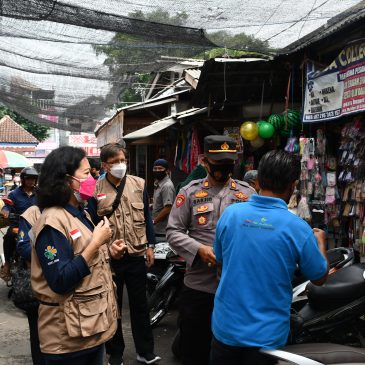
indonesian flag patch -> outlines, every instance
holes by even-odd
[[[79,229],[75,229],[71,231],[70,232],[71,238],[74,240],[80,237],[81,237],[81,233]]]
[[[106,194],[97,194],[97,199],[98,201],[102,200],[106,198]]]

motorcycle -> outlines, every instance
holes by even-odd
[[[156,327],[168,312],[178,295],[182,287],[186,266],[185,261],[172,250],[167,242],[157,244],[155,250],[156,267],[153,272],[147,273],[147,299],[150,316],[150,323],[152,327]]]
[[[316,365],[333,365],[331,364],[344,365],[349,364],[356,365],[365,364],[365,349],[359,348],[355,348],[347,346],[328,343],[308,343],[310,344],[294,345],[287,346],[282,349],[274,350],[262,350],[262,352],[273,358],[280,360],[280,364]]]
[[[355,256],[353,248],[338,247],[340,248],[334,248],[327,251],[327,257],[329,264],[329,275],[330,275],[346,267],[350,266],[355,263]],[[294,274],[294,277],[292,281],[293,288],[292,309],[299,311],[308,301],[306,288],[310,281],[305,278],[301,273],[299,269],[297,269]]]
[[[365,341],[364,337],[365,329],[365,264],[361,263],[352,265],[336,272],[329,276],[326,282],[321,286],[316,286],[310,282],[307,286],[307,292],[308,302],[298,311],[292,309],[291,324],[291,334],[289,339],[289,343],[294,344],[313,342],[328,342],[353,345],[365,347]]]

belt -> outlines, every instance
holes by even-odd
[[[167,235],[165,234],[155,234],[155,237],[164,237]]]
[[[47,302],[39,300],[39,303],[43,305],[56,307],[59,306],[59,303],[55,303]]]

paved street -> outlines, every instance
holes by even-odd
[[[29,336],[27,317],[19,310],[15,307],[11,301],[7,299],[8,289],[2,280],[0,280],[0,365],[17,365],[32,364],[30,353]],[[172,365],[181,364],[173,356],[170,350],[170,345],[176,329],[176,310],[174,310],[166,316],[158,327],[154,330],[155,346],[155,353],[162,357],[161,364]],[[124,365],[134,365],[139,364],[135,359],[135,353],[129,320],[129,311],[124,309],[123,314],[124,321],[123,324],[126,346]],[[2,252],[2,234],[0,234],[0,252]],[[126,298],[124,301],[124,308],[128,309],[128,302]]]

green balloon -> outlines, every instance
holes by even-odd
[[[259,136],[264,139],[268,139],[272,137],[275,131],[275,129],[272,124],[271,124],[267,122],[261,122],[259,126]]]

